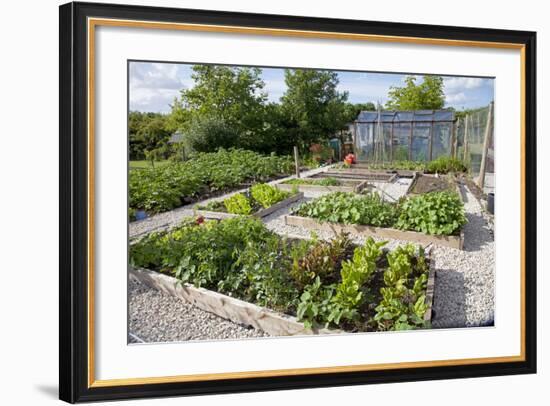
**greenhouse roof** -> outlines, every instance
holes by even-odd
[[[378,117],[380,114],[380,121],[389,123],[410,122],[449,122],[454,121],[454,110],[417,110],[415,111],[361,111],[358,116],[356,122],[369,123],[373,123],[378,122]]]

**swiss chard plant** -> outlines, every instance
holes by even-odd
[[[423,318],[428,307],[425,301],[425,291],[427,283],[428,268],[424,252],[422,248],[417,249],[411,244],[399,247],[387,254],[388,266],[384,273],[384,287],[380,289],[382,299],[376,308],[376,315],[372,318],[380,330],[405,330],[426,327],[427,325]]]

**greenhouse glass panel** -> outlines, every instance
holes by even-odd
[[[431,123],[425,123],[417,122],[414,126],[413,133],[411,153],[411,159],[414,161],[425,161],[429,160],[429,140]]]
[[[436,123],[433,127],[432,150],[432,154],[431,158],[432,160],[442,156],[451,156],[452,148],[452,124],[448,123]]]
[[[393,160],[396,161],[409,160],[409,150],[410,134],[411,124],[399,124],[394,126],[393,149]]]
[[[357,127],[355,143],[357,159],[360,160],[368,160],[373,158],[374,146],[374,130],[375,126],[371,123],[360,123]]]

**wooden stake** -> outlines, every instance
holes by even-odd
[[[300,178],[300,168],[299,164],[298,147],[296,146],[294,146],[294,156],[295,164],[296,178]]]
[[[457,158],[458,156],[458,130],[460,126],[460,119],[457,119],[456,124],[453,121],[452,128],[452,135],[453,145],[452,150],[453,148],[453,152],[452,154],[453,158]]]
[[[478,179],[478,186],[483,190],[485,182],[485,177],[487,158],[488,148],[491,135],[491,131],[493,111],[493,107],[494,103],[491,102],[489,109],[485,131],[484,138],[482,157],[479,176]]]

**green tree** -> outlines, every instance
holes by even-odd
[[[391,87],[388,94],[388,101],[386,105],[386,109],[395,110],[434,110],[443,108],[445,103],[444,86],[443,79],[438,76],[424,76],[421,84],[416,83],[417,78],[414,76],[408,76],[405,80],[405,86],[401,87]]]
[[[219,148],[228,148],[237,146],[238,142],[238,134],[234,127],[228,126],[224,119],[205,116],[204,117],[198,116],[193,119],[185,134],[184,144],[187,149],[199,152],[214,152]]]
[[[351,123],[352,122],[357,119],[358,116],[361,111],[376,111],[376,105],[372,102],[365,103],[346,103],[346,109],[347,121]]]
[[[283,112],[286,118],[289,130],[299,146],[304,152],[312,142],[320,142],[329,138],[336,132],[342,129],[348,121],[348,115],[346,110],[347,92],[337,92],[338,78],[336,72],[298,69],[294,70],[286,69],[285,74],[285,81],[287,89],[281,100]]]
[[[155,157],[155,159],[166,156],[168,149],[168,143],[171,133],[166,127],[167,120],[167,116],[159,113],[145,113],[134,111],[129,113],[128,129],[129,127],[130,155],[130,159],[143,159],[149,157]],[[153,155],[152,151],[156,151]]]
[[[267,99],[267,95],[263,90],[265,83],[260,79],[261,70],[257,68],[249,68],[203,65],[194,65],[192,77],[195,83],[193,87],[181,91],[181,105],[176,105],[176,110],[181,109],[188,110],[193,117],[206,116],[223,120],[229,126],[233,126],[240,134],[262,127],[263,112],[264,104]]]

